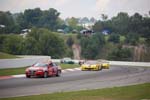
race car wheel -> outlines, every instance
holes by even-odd
[[[43,77],[46,78],[48,77],[48,73],[46,72],[45,71]]]
[[[58,69],[56,76],[59,77],[61,75],[61,71],[59,70]]]

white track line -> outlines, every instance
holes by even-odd
[[[73,68],[76,70],[81,70],[81,68]]]
[[[73,69],[64,69],[67,71],[76,71]]]
[[[12,77],[17,78],[25,77],[25,74],[22,74],[18,75],[12,75]]]

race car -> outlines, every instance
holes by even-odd
[[[107,60],[99,59],[98,58],[97,62],[101,63],[101,64],[104,70],[105,69],[109,69],[110,65],[108,61]]]
[[[109,65],[110,67],[109,63],[106,62],[104,63],[96,61],[86,61],[85,63],[81,65],[81,69],[82,71],[91,70],[96,71],[104,69],[109,69]]]
[[[67,57],[62,59],[61,58],[60,63],[70,64],[74,64],[75,63],[71,58]]]
[[[26,77],[29,78],[32,76],[34,76],[46,78],[49,76],[60,76],[61,72],[61,67],[56,64],[52,62],[51,63],[47,63],[39,62],[41,63],[36,63],[34,64],[30,67],[25,70]]]

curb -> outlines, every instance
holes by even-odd
[[[110,65],[116,65],[120,66],[118,65],[125,66],[131,66],[144,67],[150,67],[150,62],[136,62],[122,61],[109,61]]]
[[[18,75],[3,76],[0,76],[0,80],[7,79],[17,78],[21,78],[26,77],[25,74],[20,74]],[[62,73],[70,72],[77,71],[81,70],[79,66],[78,68],[68,69],[66,69],[62,70]]]

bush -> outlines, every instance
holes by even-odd
[[[29,34],[24,38],[22,36],[16,35],[12,35],[4,36],[0,35],[0,49],[3,53],[4,52],[12,54],[22,54],[37,55],[48,55],[55,58],[59,58],[63,57],[66,53],[66,46],[63,39],[58,36],[52,32],[46,29],[41,29],[33,28]]]
[[[21,54],[22,50],[21,52],[21,47],[22,43],[21,45],[23,38],[21,36],[15,35],[10,35],[6,37],[8,38],[4,39],[3,44],[2,48],[3,46],[2,51],[4,52],[12,54]]]
[[[139,35],[135,33],[129,33],[126,37],[125,41],[127,44],[136,45],[138,44],[139,40]]]
[[[109,42],[118,43],[120,42],[120,35],[118,34],[112,33],[114,34],[111,34],[108,40]]]
[[[9,36],[6,35],[0,35],[0,51],[2,51],[3,47],[5,42],[4,42],[7,37]]]
[[[104,44],[105,44],[105,40],[103,35],[98,33],[91,36],[87,37],[82,37],[80,41],[81,46],[82,48],[82,52],[81,53],[84,58],[89,59],[96,59],[98,55],[99,54],[101,49],[102,49]]]
[[[133,59],[132,50],[128,48],[117,47],[117,48],[113,50],[113,51],[109,53],[107,58],[110,60],[114,60],[123,61],[131,61]]]

